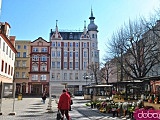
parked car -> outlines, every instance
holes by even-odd
[[[83,96],[84,94],[84,92],[82,91],[76,91],[74,94],[74,96]]]

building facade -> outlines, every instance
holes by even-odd
[[[10,25],[6,22],[5,23],[1,22],[0,23],[0,57],[1,55],[0,60],[0,68],[1,66],[0,73],[0,82],[7,83],[13,83],[14,69],[15,58],[16,50],[14,46],[15,46],[15,36],[9,36],[10,29]]]
[[[29,76],[28,72],[30,71],[30,43],[32,42],[25,40],[16,40],[16,49],[17,51],[15,63],[15,74],[16,90],[16,94],[22,93],[24,95],[28,93],[28,86]]]
[[[85,22],[84,29],[84,30],[80,32],[74,31],[68,31],[64,32],[64,31],[59,32],[57,24],[56,22],[56,26],[55,31],[51,31],[53,30],[51,29],[50,37],[51,47],[51,68],[50,77],[51,75],[50,81],[51,87],[61,85],[65,85],[73,93],[77,91],[82,91],[84,86],[88,85],[89,84],[94,83],[94,77],[88,77],[91,79],[84,79],[84,75],[86,75],[90,76],[93,72],[88,69],[88,66],[92,63],[99,63],[99,58],[98,41],[97,36],[98,32],[97,27],[94,22],[95,16],[94,18],[93,13],[91,9],[90,23],[86,29],[86,24]]]
[[[50,42],[48,42],[41,37],[40,37],[32,42],[31,41],[30,48],[30,69],[29,73],[28,92],[30,94],[41,95],[45,90],[48,94],[49,92],[49,87],[50,71]]]

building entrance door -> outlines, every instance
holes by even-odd
[[[36,84],[38,85],[33,85],[33,94],[40,95],[42,94],[42,85],[40,85]]]

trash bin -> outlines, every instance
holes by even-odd
[[[22,100],[22,94],[18,94],[18,100]]]

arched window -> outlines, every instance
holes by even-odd
[[[38,71],[38,65],[39,64],[36,63],[32,64],[32,71]]]
[[[43,71],[47,71],[47,64],[43,63],[42,65],[41,63],[40,70]]]

